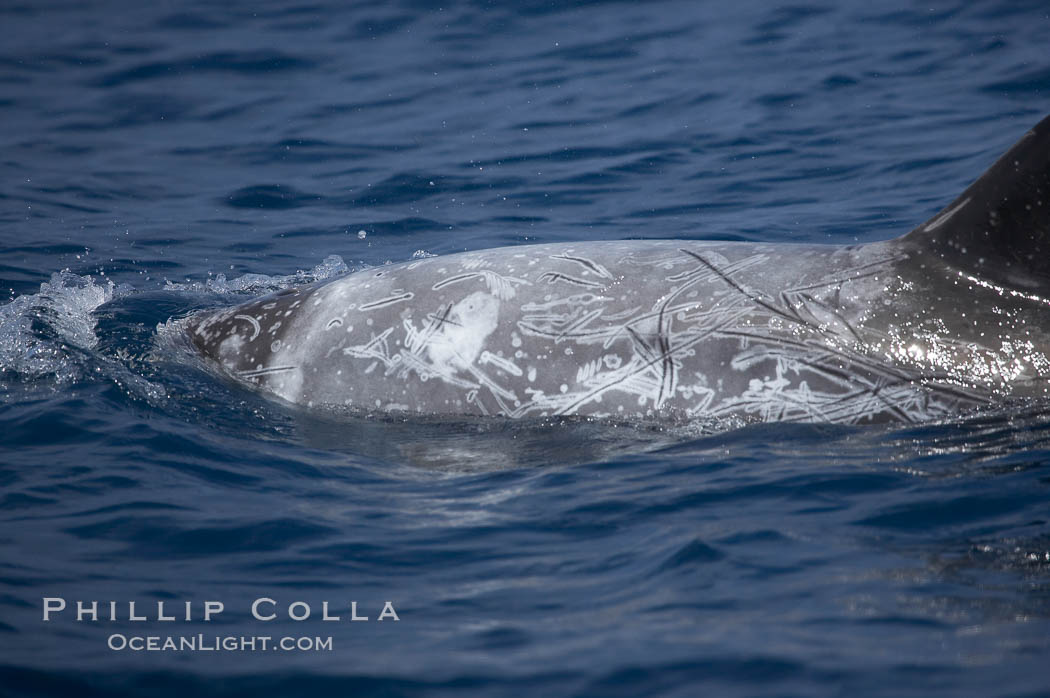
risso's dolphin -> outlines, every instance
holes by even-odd
[[[312,406],[348,406],[371,411],[523,417],[582,415],[624,420],[733,418],[850,423],[924,420],[1014,398],[1046,396],[1050,382],[1050,116],[1026,134],[979,179],[935,217],[897,240],[850,246],[676,241],[630,241],[537,245],[475,251],[371,269],[270,295],[239,306],[190,318],[186,328],[195,346],[232,376],[292,402]]]

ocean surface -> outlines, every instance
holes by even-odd
[[[929,218],[1050,110],[1050,16],[1045,2],[621,2],[64,2],[11,0],[0,5],[0,572],[0,696],[326,696],[870,696],[1050,696],[1050,407],[1013,408],[918,426],[753,425],[742,428],[333,416],[307,412],[238,387],[207,370],[172,333],[168,320],[350,270],[486,247],[570,241],[673,238],[846,244],[892,238]],[[205,649],[216,637],[305,639],[309,649]],[[119,643],[168,636],[197,639],[198,649],[136,650]],[[98,602],[100,620],[76,619],[76,602]],[[223,611],[204,621],[206,602],[222,602]]]

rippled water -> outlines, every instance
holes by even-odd
[[[849,243],[893,238],[937,211],[1050,109],[1050,20],[1044,2],[953,3],[905,7],[856,2],[771,7],[768,3],[406,3],[243,4],[5,3],[0,56],[0,419],[0,695],[344,694],[363,695],[1044,695],[1050,688],[1050,415],[1037,405],[917,427],[753,426],[725,432],[604,423],[373,419],[302,412],[230,384],[194,360],[168,319],[369,265],[478,248],[539,242],[660,238]],[[111,635],[331,636],[332,651],[191,652],[110,650]],[[140,610],[192,601],[192,621],[75,621],[75,600],[137,602]],[[258,622],[248,611],[255,598],[274,598],[278,619]],[[43,598],[63,597],[72,608],[43,623]],[[226,610],[207,624],[199,617],[205,600],[222,600]],[[287,605],[310,603],[310,620],[289,620]],[[388,600],[401,620],[376,620]],[[349,622],[351,599],[370,622]],[[341,622],[319,620],[326,599]]]

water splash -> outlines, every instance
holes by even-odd
[[[238,294],[260,294],[272,292],[295,286],[317,282],[350,272],[351,268],[345,263],[341,256],[333,254],[325,257],[323,261],[308,271],[298,270],[294,274],[279,276],[249,273],[228,281],[224,273],[220,273],[204,282],[195,282],[181,283],[168,281],[163,289],[171,291],[184,291],[200,293],[211,293],[223,295]]]
[[[101,305],[130,292],[130,285],[98,284],[90,277],[77,275],[65,270],[52,274],[49,282],[42,283],[39,293],[20,296],[0,308],[0,377],[12,375],[25,381],[52,376],[60,384],[73,382],[82,376],[86,357],[98,344],[92,312]]]

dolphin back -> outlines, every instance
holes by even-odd
[[[194,346],[232,376],[295,404],[371,411],[523,417],[574,416],[633,420],[686,419],[840,422],[921,421],[1015,398],[1050,398],[1050,307],[1040,290],[1050,279],[1050,118],[1030,131],[941,213],[898,240],[850,246],[656,240],[564,243],[481,250],[369,269],[192,318],[188,327]]]

